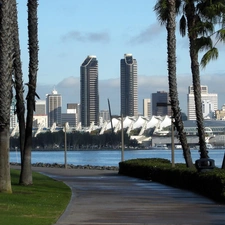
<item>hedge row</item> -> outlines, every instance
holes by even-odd
[[[119,174],[135,177],[143,179],[150,180],[168,185],[179,188],[185,189],[196,192],[200,194],[222,203],[225,203],[225,170],[216,168],[212,170],[203,172],[199,172],[195,169],[186,168],[185,164],[176,164],[174,168],[171,167],[171,162],[166,159],[150,158],[152,159],[134,159],[125,161],[119,163]]]

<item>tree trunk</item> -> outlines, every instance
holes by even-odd
[[[37,0],[28,0],[28,32],[29,42],[28,40],[29,46],[29,81],[28,85],[27,106],[27,114],[26,127],[25,142],[25,146],[21,169],[20,182],[21,184],[28,185],[32,184],[32,174],[31,161],[32,139],[33,117],[33,113],[35,109],[36,82],[37,78],[38,62],[38,34],[37,9],[38,5]]]
[[[200,72],[199,68],[198,55],[198,50],[196,49],[195,42],[198,36],[197,31],[195,31],[196,27],[195,14],[195,8],[194,1],[192,1],[189,5],[186,15],[188,23],[188,27],[190,55],[191,63],[192,78],[194,94],[195,105],[196,117],[196,122],[198,131],[200,150],[200,158],[208,158],[208,155],[206,147],[205,135],[204,122],[202,109],[201,92]]]
[[[183,153],[187,168],[188,167],[194,167],[191,156],[190,148],[187,142],[186,134],[184,131],[184,127],[182,119],[181,112],[179,105],[179,101],[177,89],[176,68],[176,38],[175,33],[176,25],[175,20],[176,16],[175,7],[175,0],[168,0],[168,11],[169,11],[166,28],[167,28],[167,32],[168,36],[167,35],[168,65],[168,70],[169,76],[168,74],[169,86],[169,92],[171,101],[172,115],[175,121],[174,124],[177,130],[179,139],[181,143],[183,151]]]
[[[199,67],[198,58],[198,53],[195,51],[194,46],[194,40],[190,40],[190,46],[191,64],[192,76],[193,82],[194,98],[195,102],[196,118],[197,127],[198,131],[200,151],[200,158],[208,158],[208,153],[206,147],[205,135],[204,122],[202,110],[201,90],[200,77]]]
[[[10,138],[9,126],[7,126],[5,127],[0,129],[0,192],[6,192],[10,193],[12,192],[11,185],[10,166],[9,161],[9,138]]]
[[[12,75],[13,53],[12,35],[13,33],[12,28],[11,24],[12,24],[12,0],[2,0],[0,4],[0,65],[0,192],[6,192],[11,193],[12,191],[11,186],[11,182],[9,160],[9,151],[10,131],[9,126],[10,128],[10,109],[12,97],[12,87],[11,89],[12,81]]]
[[[19,123],[20,144],[21,159],[21,163],[22,161],[24,152],[25,134],[25,113],[24,98],[23,93],[24,95],[23,79],[22,68],[20,54],[20,50],[19,35],[18,28],[17,7],[16,0],[13,0],[13,18],[14,36],[13,40],[14,44],[14,58],[15,56],[14,63],[14,76],[15,80],[16,100],[16,110],[17,116]]]

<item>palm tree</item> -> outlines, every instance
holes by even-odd
[[[30,57],[29,66],[29,74],[28,93],[26,98],[27,100],[27,116],[26,125],[25,144],[23,158],[21,168],[20,180],[20,184],[29,185],[33,183],[32,176],[31,160],[32,140],[33,117],[33,113],[35,109],[36,84],[37,77],[38,63],[38,22],[37,16],[38,0],[28,0],[28,32],[29,42],[28,40],[29,48],[29,59]]]
[[[182,119],[181,112],[179,105],[179,101],[177,88],[176,69],[176,38],[175,34],[176,24],[176,0],[159,0],[155,6],[155,10],[158,16],[159,21],[163,24],[166,24],[167,34],[167,43],[168,65],[168,69],[169,91],[170,96],[172,112],[174,120],[174,124],[177,130],[179,138],[181,143],[186,164],[187,167],[193,167],[193,164],[189,145],[187,143],[186,133],[184,131],[184,127]]]
[[[13,47],[12,36],[13,32],[11,24],[12,22],[12,0],[2,0],[0,3],[0,85],[0,145],[0,192],[6,192],[11,193],[12,191],[11,186],[11,182],[9,160],[9,151],[10,129],[10,109],[12,97],[12,79],[13,57]]]
[[[208,48],[211,48],[205,55],[202,60],[202,65],[206,66],[210,59],[216,58],[215,52],[217,52],[215,48],[212,48],[212,43],[211,36],[214,32],[214,28],[219,22],[218,18],[222,15],[224,15],[225,9],[225,5],[224,0],[213,0],[209,1],[199,0],[182,0],[183,4],[180,9],[183,14],[180,20],[180,31],[182,36],[185,36],[188,31],[189,44],[189,48],[191,63],[192,78],[194,93],[196,116],[196,120],[198,132],[200,149],[200,158],[208,158],[208,152],[206,148],[204,125],[203,115],[202,111],[201,92],[200,72],[200,68],[198,58],[200,50],[204,50]],[[221,34],[224,32],[218,32]],[[223,37],[224,40],[224,34]]]
[[[208,158],[208,153],[206,147],[204,124],[202,109],[201,94],[200,69],[199,60],[198,62],[199,51],[210,49],[203,57],[201,63],[203,67],[212,59],[214,59],[218,56],[216,48],[212,44],[211,35],[215,34],[214,33],[214,27],[219,24],[222,28],[216,32],[220,40],[225,40],[224,29],[224,10],[225,12],[224,0],[177,0],[176,3],[176,11],[177,15],[182,12],[182,16],[180,20],[180,32],[182,36],[185,36],[188,31],[189,45],[189,50],[191,62],[192,81],[193,83],[195,104],[196,116],[196,120],[198,132],[200,148],[200,158]],[[160,19],[165,22],[167,18],[166,10],[167,10],[167,0],[159,0],[155,7],[155,9],[158,13]]]

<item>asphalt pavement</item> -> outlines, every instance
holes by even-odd
[[[33,167],[34,171],[40,172],[57,180],[63,181],[72,189],[72,197],[70,202],[64,213],[59,219],[55,225],[137,225],[141,224],[162,225],[225,225],[225,205],[221,205],[207,198],[192,192],[174,188],[154,182],[134,178],[125,176],[119,175],[117,171],[103,170],[75,169],[45,168],[43,167]]]

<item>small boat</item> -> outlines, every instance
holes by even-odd
[[[182,145],[178,145],[180,144],[176,145],[175,144],[175,149],[182,149]]]
[[[152,149],[156,149],[163,150],[166,149],[164,150],[168,149],[167,145],[165,144],[156,144],[156,145],[151,148]]]

